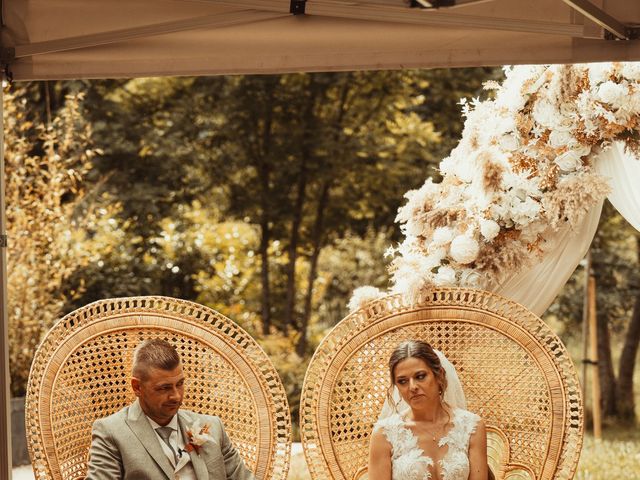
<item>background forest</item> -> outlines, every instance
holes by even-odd
[[[457,144],[463,125],[458,99],[484,96],[482,81],[503,78],[501,69],[468,69],[388,72],[368,72],[27,83],[8,86],[4,104],[9,239],[9,302],[11,394],[23,396],[33,353],[45,331],[61,316],[94,300],[117,296],[164,295],[196,301],[228,315],[256,338],[271,357],[287,389],[293,418],[297,424],[299,394],[308,361],[324,334],[347,314],[346,305],[353,289],[361,285],[388,286],[384,251],[401,237],[393,219],[406,191],[420,186],[428,176],[438,177],[437,163]],[[607,205],[592,249],[593,265],[598,283],[599,364],[607,422],[636,420],[633,384],[640,332],[640,235]],[[584,270],[579,268],[545,318],[569,346],[578,367],[582,359],[581,340]]]

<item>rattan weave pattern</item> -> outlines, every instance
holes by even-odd
[[[266,355],[254,340],[235,323],[213,310],[191,302],[163,297],[134,297],[99,301],[71,313],[58,322],[47,335],[36,353],[30,375],[26,403],[26,422],[29,447],[33,467],[37,479],[84,479],[91,427],[94,420],[111,414],[135,400],[129,384],[133,348],[145,338],[162,337],[174,344],[181,356],[186,378],[184,409],[221,416],[227,432],[249,468],[254,471],[258,479],[285,479],[288,471],[291,443],[291,424],[286,395],[277,373]]]
[[[401,340],[420,337],[443,351],[454,363],[461,377],[471,410],[481,414],[486,422],[508,438],[508,462],[501,474],[520,466],[533,472],[538,479],[564,479],[573,477],[582,443],[582,400],[575,370],[560,340],[541,320],[518,304],[486,292],[457,289],[434,290],[425,302],[418,306],[406,304],[400,296],[386,297],[350,315],[337,325],[318,347],[307,371],[301,399],[301,434],[305,453],[313,479],[351,479],[366,463],[368,456],[368,438],[385,398],[389,384],[387,361],[392,351]],[[496,454],[504,455],[504,451],[496,449]]]

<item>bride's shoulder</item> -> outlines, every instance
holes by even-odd
[[[380,430],[389,429],[387,428],[392,428],[403,425],[404,421],[399,413],[394,413],[386,417],[378,419],[374,425],[373,430],[374,432]]]
[[[465,424],[475,425],[482,420],[480,416],[473,412],[460,408],[454,408],[453,411],[454,418],[456,422],[467,423]]]

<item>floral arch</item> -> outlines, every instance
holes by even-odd
[[[437,184],[428,179],[421,188],[406,193],[407,202],[399,211],[397,218],[406,239],[391,250],[392,293],[401,293],[416,301],[431,286],[455,286],[480,288],[501,294],[524,305],[539,316],[548,307],[586,253],[595,233],[603,202],[606,197],[635,228],[640,230],[640,110],[640,63],[602,63],[577,65],[521,66],[506,69],[506,80],[501,85],[491,81],[484,88],[495,90],[495,98],[484,101],[462,102],[466,119],[461,142],[440,164],[443,180]],[[355,291],[349,306],[353,310],[384,293],[373,287],[361,287]]]

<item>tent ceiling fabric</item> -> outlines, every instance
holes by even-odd
[[[492,65],[531,63],[564,63],[611,60],[640,60],[640,40],[603,40],[602,29],[561,0],[538,0],[532,10],[530,0],[494,0],[435,10],[411,9],[401,0],[307,0],[305,15],[289,14],[290,0],[129,0],[125,2],[107,2],[99,0],[2,0],[3,16],[2,45],[14,49],[16,58],[10,62],[10,70],[15,80],[255,73]],[[640,25],[640,3],[623,0],[593,0],[593,4],[626,26]]]

